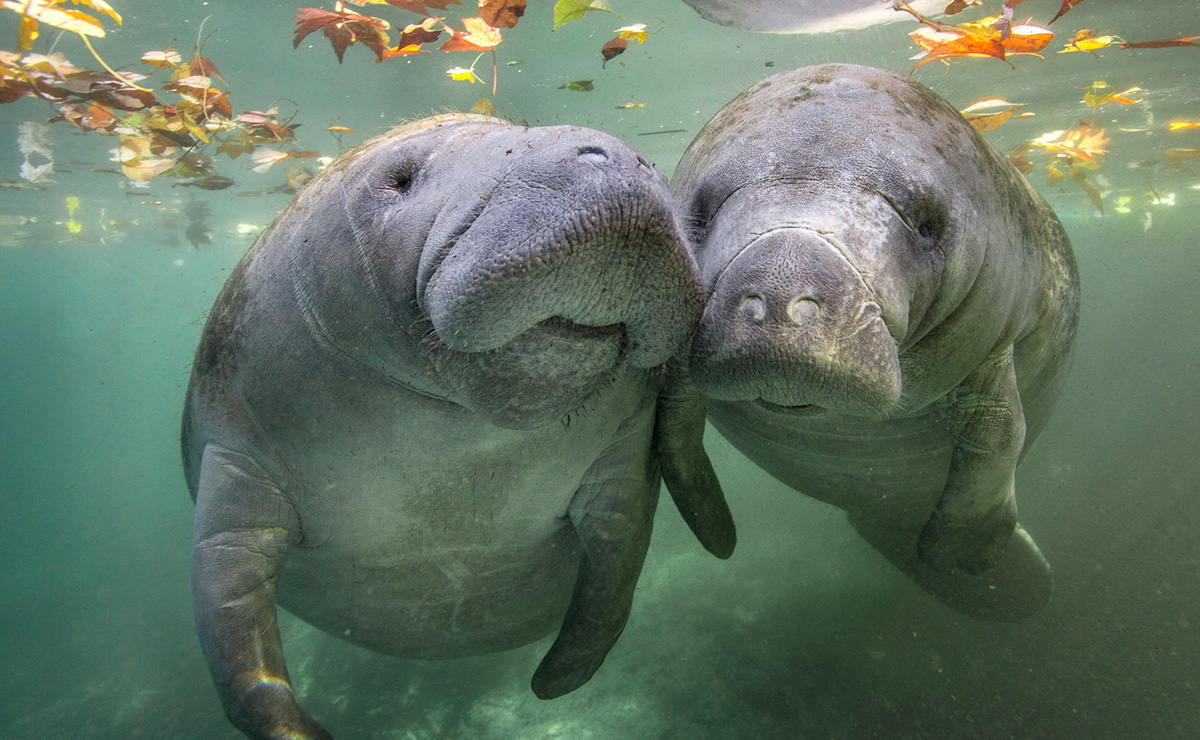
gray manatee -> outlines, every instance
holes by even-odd
[[[912,19],[911,15],[895,11],[891,0],[684,0],[701,16],[712,22],[753,31],[787,34],[816,33],[861,29],[877,24]],[[914,0],[908,5],[919,12],[932,13],[945,7],[947,0]]]
[[[701,446],[703,413],[735,447],[776,478],[805,494],[844,509],[858,532],[919,585],[954,608],[983,619],[1016,619],[1038,611],[1052,594],[1051,570],[1029,534],[1017,525],[1013,475],[1020,459],[1044,427],[1071,365],[1079,302],[1077,269],[1065,231],[1045,201],[948,103],[907,77],[863,66],[820,65],[778,74],[748,89],[714,116],[688,148],[671,182],[696,255],[707,303],[687,360],[672,367],[661,443],[668,489],[681,488],[698,500],[722,501]]]
[[[183,418],[182,449],[187,482],[195,500],[192,573],[196,626],[225,711],[237,727],[253,738],[329,737],[293,696],[276,619],[277,603],[320,629],[372,650],[414,658],[444,658],[508,649],[560,631],[533,678],[533,690],[544,699],[567,693],[589,680],[623,629],[649,540],[660,477],[651,447],[661,363],[684,347],[702,308],[695,263],[684,245],[666,180],[628,146],[600,132],[566,126],[527,128],[484,117],[448,115],[403,126],[352,149],[311,182],[257,241],[230,276],[213,307],[197,351]],[[726,557],[732,546],[730,520],[724,541],[708,544]]]

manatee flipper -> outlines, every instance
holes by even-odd
[[[1010,345],[985,359],[947,398],[943,413],[953,442],[951,461],[946,484],[934,510],[919,536],[918,549],[921,559],[937,570],[952,573],[982,573],[994,567],[999,561],[1016,525],[1017,515],[1014,488],[1015,471],[1025,440],[1025,422],[1017,381],[1012,349]]]
[[[972,575],[937,572],[918,558],[911,544],[916,533],[913,528],[903,529],[878,520],[850,514],[848,518],[859,534],[919,587],[946,605],[967,616],[988,622],[1010,622],[1029,618],[1046,606],[1053,593],[1053,578],[1050,566],[1031,536],[1018,524],[995,567],[985,573]]]
[[[660,484],[652,462],[647,463],[645,475],[631,475],[630,459],[644,459],[646,438],[630,420],[618,430],[618,440],[589,468],[567,511],[580,542],[581,556],[577,581],[558,636],[535,672],[530,685],[540,699],[552,699],[570,692],[585,684],[600,666],[623,630],[632,604],[636,585],[649,545]]]
[[[237,728],[254,739],[298,738],[328,739],[332,737],[301,708],[294,695],[285,662],[276,614],[276,592],[282,567],[300,524],[293,508],[259,466],[247,456],[208,444],[203,454],[197,489],[192,548],[192,583],[195,618],[201,646],[228,718]]]
[[[736,544],[736,529],[717,476],[703,446],[707,402],[691,384],[683,367],[670,366],[664,370],[655,421],[654,450],[659,459],[665,484],[682,517],[706,550],[721,559],[730,557]]]

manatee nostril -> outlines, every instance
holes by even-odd
[[[587,162],[595,164],[603,164],[609,162],[609,156],[600,146],[585,146],[579,148],[577,153],[579,158]]]
[[[754,323],[759,323],[766,317],[766,305],[765,301],[761,295],[754,292],[743,294],[739,309],[744,317],[748,320]]]
[[[789,318],[797,325],[802,325],[811,321],[816,315],[819,309],[819,304],[816,299],[811,296],[803,296],[795,298],[788,306],[787,313]]]

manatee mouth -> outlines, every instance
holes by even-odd
[[[761,408],[770,412],[792,416],[804,417],[820,415],[826,413],[828,409],[811,403],[792,405],[785,405],[773,403],[762,398],[755,399],[755,404]]]
[[[539,322],[500,347],[484,351],[468,352],[442,346],[436,357],[436,369],[450,384],[454,401],[486,417],[497,426],[513,429],[528,429],[576,415],[616,381],[626,363],[627,343],[625,324],[587,325],[557,315]]]

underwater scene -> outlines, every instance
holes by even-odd
[[[310,0],[2,0],[0,21],[0,740],[319,738],[391,740],[1001,739],[1200,738],[1200,2],[1093,0]],[[797,281],[832,259],[872,314],[813,361],[809,395],[780,391],[794,343],[754,364],[763,321],[822,322],[833,301],[796,282],[782,314],[764,289],[735,286],[732,312],[714,317],[714,298],[748,258],[720,254],[745,221],[751,245],[783,240],[766,286],[800,258]],[[371,348],[288,338],[353,334],[394,297],[373,282],[392,269],[423,281],[385,312],[426,311],[400,330],[469,402]],[[331,313],[346,275],[364,277],[320,249],[378,246],[389,228],[416,252],[376,267],[349,316]],[[524,286],[495,315],[469,302],[497,281],[449,282],[474,240]],[[845,249],[850,236],[895,235],[927,250],[876,261],[795,255],[812,241]],[[543,231],[614,253],[595,263],[555,252],[508,261],[495,245]],[[250,454],[263,438],[291,477],[330,482],[296,513],[268,504],[284,489]],[[442,490],[469,522],[424,501],[393,528],[377,514],[393,485],[406,491]],[[606,280],[510,331],[502,323],[546,302],[540,280]],[[297,285],[296,314],[260,316],[271,265]],[[779,227],[762,221],[814,192],[820,203]],[[280,413],[244,410],[251,374]],[[283,339],[255,344],[238,333],[255,315]],[[520,520],[495,539],[475,506]],[[939,409],[908,426],[882,426],[892,411]],[[981,328],[1003,311],[1013,318],[984,347]],[[242,418],[255,442],[216,443]],[[410,172],[397,157],[417,147],[430,163]],[[336,498],[341,481],[387,495]],[[519,482],[511,500],[487,487],[496,478]],[[845,449],[864,456],[866,468],[837,467]],[[401,402],[371,373],[400,377]],[[396,466],[395,438],[421,460]],[[566,206],[556,178],[582,184]],[[549,370],[539,356],[578,350]],[[932,266],[946,273],[934,288],[920,276]]]

